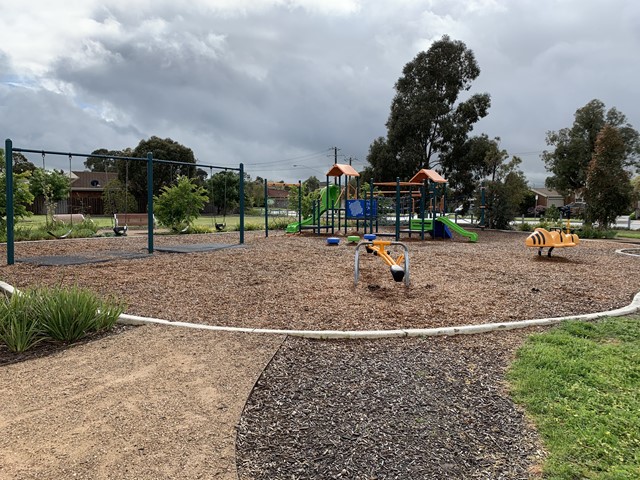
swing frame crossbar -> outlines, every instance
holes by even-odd
[[[60,156],[94,158],[103,158],[108,159],[147,162],[147,212],[149,217],[148,222],[148,243],[147,247],[148,253],[152,254],[154,250],[153,203],[153,163],[176,165],[234,171],[239,172],[239,209],[240,213],[239,226],[239,244],[244,244],[245,223],[244,212],[244,164],[240,162],[239,167],[227,167],[208,164],[186,162],[163,159],[155,159],[150,151],[145,158],[113,155],[84,153],[14,147],[11,139],[5,139],[6,200],[7,244],[7,265],[13,265],[15,261],[15,237],[14,232],[15,220],[13,174],[13,153],[29,153]]]

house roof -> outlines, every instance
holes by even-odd
[[[269,188],[268,186],[267,192],[268,196],[274,198],[288,198],[289,194],[290,193],[286,190],[277,188]]]
[[[326,174],[326,176],[339,177],[343,175],[350,176],[359,177],[360,175],[351,165],[341,164],[335,163],[331,168]]]
[[[556,198],[564,198],[564,196],[556,191],[554,190],[549,189],[545,188],[531,188],[530,190],[536,194],[540,196],[541,196],[549,198],[555,197]]]
[[[434,170],[428,169],[422,169],[415,175],[410,180],[411,183],[421,182],[427,179],[435,183],[447,183],[447,180],[445,179],[438,173]]]
[[[116,173],[97,172],[87,171],[72,171],[72,178],[71,191],[99,191],[104,190],[105,185],[111,181],[118,178],[118,174]]]

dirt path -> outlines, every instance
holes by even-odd
[[[40,358],[0,367],[0,396],[3,400],[0,412],[0,478],[5,479],[197,479],[235,479],[235,429],[247,397],[258,376],[281,342],[282,337],[220,333],[147,326],[137,328]]]

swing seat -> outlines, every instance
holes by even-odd
[[[222,223],[215,223],[215,229],[219,232],[224,231],[225,227],[226,229],[226,224]]]
[[[73,229],[69,229],[65,234],[61,235],[57,235],[54,233],[50,231],[46,232],[50,235],[56,238],[57,239],[64,239],[66,238],[72,233]]]
[[[113,228],[113,230],[116,236],[126,236],[127,234],[127,226],[117,226]]]

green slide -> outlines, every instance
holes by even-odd
[[[334,208],[339,208],[339,199],[340,189],[338,185],[329,185],[329,198],[327,202],[327,187],[323,187],[320,191],[320,216],[327,210],[327,205],[331,208],[332,204]],[[302,220],[302,222],[295,222],[286,226],[286,233],[294,233],[298,232],[300,223],[303,226],[310,225],[314,222],[312,216]]]
[[[436,220],[442,223],[454,232],[462,236],[468,237],[470,242],[477,242],[478,237],[477,233],[468,231],[464,229],[454,222],[447,217],[438,217]]]

